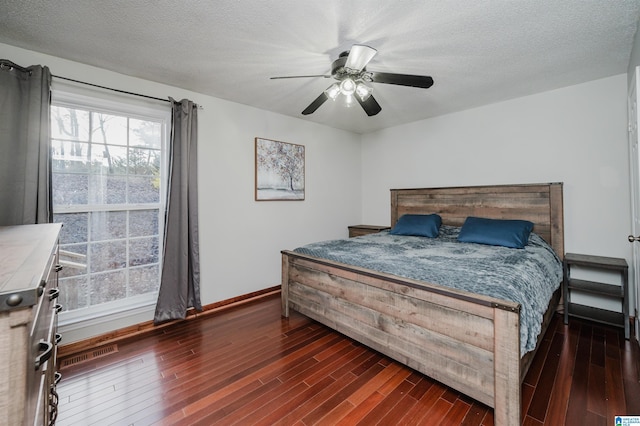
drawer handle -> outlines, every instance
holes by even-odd
[[[18,306],[22,303],[23,299],[23,296],[19,294],[12,294],[6,299],[5,303],[9,306],[13,307]]]
[[[54,345],[51,343],[42,339],[39,342],[39,349],[42,353],[37,357],[35,361],[35,370],[39,369],[42,364],[49,360],[53,352]]]
[[[39,284],[37,288],[37,296],[40,297],[44,292],[44,290],[47,284],[47,281],[43,279],[42,279]]]
[[[54,375],[54,385],[56,385],[60,382],[62,378],[62,374],[60,372],[56,372]]]
[[[63,309],[63,306],[60,304],[56,304],[55,307],[55,311],[56,313],[60,313]]]
[[[49,294],[49,300],[51,301],[57,298],[58,298],[60,291],[58,288],[53,288],[55,289],[50,289]]]
[[[55,389],[55,385],[52,385],[50,390],[49,401],[50,410],[49,411],[49,419],[48,426],[54,426],[57,419],[58,411],[59,397]]]
[[[61,342],[62,338],[62,335],[60,333],[56,333],[55,336],[55,344],[57,345]]]

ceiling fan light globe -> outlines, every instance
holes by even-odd
[[[332,84],[329,88],[325,90],[325,94],[326,94],[328,98],[335,101],[335,100],[340,93],[340,85],[337,83]]]
[[[356,83],[350,78],[345,78],[340,84],[340,91],[343,95],[348,96],[353,95],[356,89]]]
[[[351,94],[347,95],[345,95],[345,106],[347,107],[351,107],[355,104],[354,100],[354,96]]]
[[[361,82],[357,84],[355,92],[358,97],[364,102],[365,101],[371,96],[373,89],[365,84]]]

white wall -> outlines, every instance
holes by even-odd
[[[520,183],[564,182],[565,251],[625,258],[631,263],[631,247],[626,238],[631,229],[626,104],[627,82],[625,74],[404,125],[365,135],[362,146],[363,223],[372,224],[390,224],[390,188]]]
[[[281,261],[280,250],[293,248],[313,240],[347,237],[347,225],[360,223],[361,200],[360,136],[347,132],[173,87],[127,76],[6,45],[0,43],[0,56],[24,66],[35,64],[47,65],[53,74],[127,91],[163,98],[170,96],[176,99],[188,98],[204,107],[199,112],[199,146],[198,151],[201,270],[201,298],[204,305],[252,292],[280,284]],[[306,201],[254,202],[254,137],[259,137],[306,145]],[[145,311],[131,318],[125,318],[111,324],[97,323],[86,329],[68,328],[65,334],[65,343],[151,319],[152,313]]]
[[[630,87],[632,77],[635,72],[635,68],[640,65],[640,19],[639,19],[630,56],[629,64],[627,71],[627,78],[628,84]]]

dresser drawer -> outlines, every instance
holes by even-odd
[[[53,328],[55,324],[52,320],[55,312],[54,308],[58,297],[59,291],[55,277],[56,271],[56,255],[53,254],[47,266],[46,278],[41,283],[38,301],[30,335],[31,350],[34,369],[40,370],[40,368],[52,353],[54,343],[53,338],[54,331]]]
[[[49,425],[55,414],[55,407],[49,405],[57,399],[51,397],[55,392],[55,370],[57,314],[56,310],[57,294],[57,271],[58,240],[61,224],[43,224],[0,227],[0,257],[2,264],[0,271],[0,375],[3,379],[0,383],[0,425]]]
[[[59,292],[57,285],[56,267],[57,267],[56,254],[51,257],[46,269],[46,278],[41,283],[41,290],[36,307],[34,307],[35,313],[29,338],[31,353],[27,362],[27,411],[35,416],[33,425],[49,424],[49,414],[50,408],[49,404],[52,378],[55,373],[56,335],[57,321],[56,304]]]

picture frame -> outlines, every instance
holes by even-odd
[[[303,201],[305,197],[305,146],[296,144],[255,137],[255,201]]]

